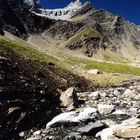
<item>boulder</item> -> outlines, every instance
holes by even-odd
[[[77,95],[77,91],[76,88],[72,87],[70,88],[69,88],[64,92],[61,94],[60,99],[63,105],[69,108],[78,107],[79,103]]]
[[[102,130],[102,131],[97,133],[96,135],[97,139],[98,137],[102,139],[100,140],[123,140],[119,138],[118,138],[113,135],[113,127],[108,128]]]
[[[55,117],[48,123],[47,122],[46,128],[48,129],[53,127],[57,127],[63,125],[74,125],[79,123],[80,122],[77,116],[76,117],[76,112],[75,111],[71,111],[71,112],[62,113],[59,115]]]
[[[62,113],[54,118],[48,123],[47,122],[46,128],[48,129],[54,127],[58,127],[62,125],[67,125],[69,126],[76,125],[82,122],[94,121],[95,119],[96,117],[97,119],[98,114],[96,109],[95,108],[91,108],[90,107],[83,109],[83,111],[82,111],[78,114],[77,115],[76,111],[66,112],[67,113]]]
[[[114,129],[113,131],[113,135],[114,135],[121,138],[135,138],[140,137],[140,123],[139,125],[135,125],[125,126],[120,126]]]
[[[94,120],[96,120],[94,119],[98,117],[97,109],[89,107],[85,108],[84,108],[82,112],[79,113],[78,119],[82,122],[86,122]]]
[[[115,108],[113,105],[108,105],[102,104],[98,104],[98,110],[100,114],[107,114],[112,113]]]
[[[129,138],[127,139],[133,138],[140,137],[140,119],[136,118],[132,118],[124,121],[119,125],[114,125],[109,128],[104,129],[100,132],[96,134],[96,137],[101,137],[102,140],[124,140],[124,138]]]
[[[104,124],[99,122],[94,122],[96,123],[91,123],[87,125],[86,125],[83,127],[77,129],[77,132],[81,133],[80,134],[94,136],[100,131],[102,131],[105,127],[105,125]]]
[[[98,74],[102,74],[100,73],[102,72],[97,69],[91,69],[90,71],[89,69],[87,73],[90,74],[97,75]]]

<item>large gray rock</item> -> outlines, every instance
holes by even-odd
[[[82,122],[94,121],[98,116],[97,110],[95,108],[91,108],[90,107],[83,109],[83,111],[82,111],[78,114],[77,115],[76,111],[66,112],[67,113],[62,113],[54,118],[48,123],[47,122],[46,128],[48,129],[54,127],[58,127],[62,125],[73,125],[80,124]]]
[[[97,133],[96,137],[101,137],[102,140],[124,140],[124,138],[129,138],[127,139],[140,137],[140,119],[136,118],[132,118],[124,121],[119,125],[114,125],[109,128],[107,128],[98,133]]]
[[[98,116],[97,109],[89,107],[85,108],[84,108],[82,112],[80,112],[78,117],[81,122],[86,122],[95,120]]]
[[[91,123],[83,127],[77,129],[77,133],[78,132],[81,134],[88,135],[92,135],[92,136],[96,135],[99,131],[102,131],[105,127],[105,125],[104,124],[99,122],[94,122],[96,123]]]
[[[78,107],[79,103],[78,101],[77,92],[76,88],[72,87],[70,88],[69,88],[64,92],[61,94],[60,99],[63,105],[69,108]]]
[[[48,129],[53,127],[57,127],[63,125],[63,124],[66,125],[73,125],[74,123],[74,125],[79,123],[80,122],[77,116],[76,117],[76,112],[74,111],[70,112],[63,113],[59,115],[54,118],[48,123],[47,122],[46,128]]]
[[[121,138],[130,138],[128,139],[132,138],[136,138],[140,137],[140,123],[139,125],[135,125],[125,126],[120,126],[114,129],[113,134],[114,135]]]
[[[115,108],[113,105],[108,105],[102,104],[98,104],[98,110],[100,114],[107,114],[112,113]]]

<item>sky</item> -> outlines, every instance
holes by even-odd
[[[90,0],[95,8],[99,8],[104,9],[108,11],[113,13],[114,14],[122,16],[131,22],[136,23],[134,24],[140,25],[140,0]],[[44,8],[62,8],[64,7],[72,1],[75,1],[73,0],[40,0],[41,4]],[[86,0],[81,0],[81,2],[84,2],[88,0]]]

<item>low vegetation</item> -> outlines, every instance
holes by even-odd
[[[65,42],[65,45],[68,46],[74,43],[80,39],[81,39],[86,36],[89,37],[101,37],[101,35],[96,31],[92,28],[90,27],[85,27],[85,28],[70,38]]]

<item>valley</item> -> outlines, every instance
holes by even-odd
[[[43,9],[38,0],[21,0],[17,1],[11,0],[0,0],[0,119],[0,139],[5,140],[129,140],[139,140],[140,138],[140,57],[140,27],[126,20],[122,17],[111,13],[102,9],[97,9],[89,2],[83,3],[78,0],[71,2],[66,8],[50,9]]]

